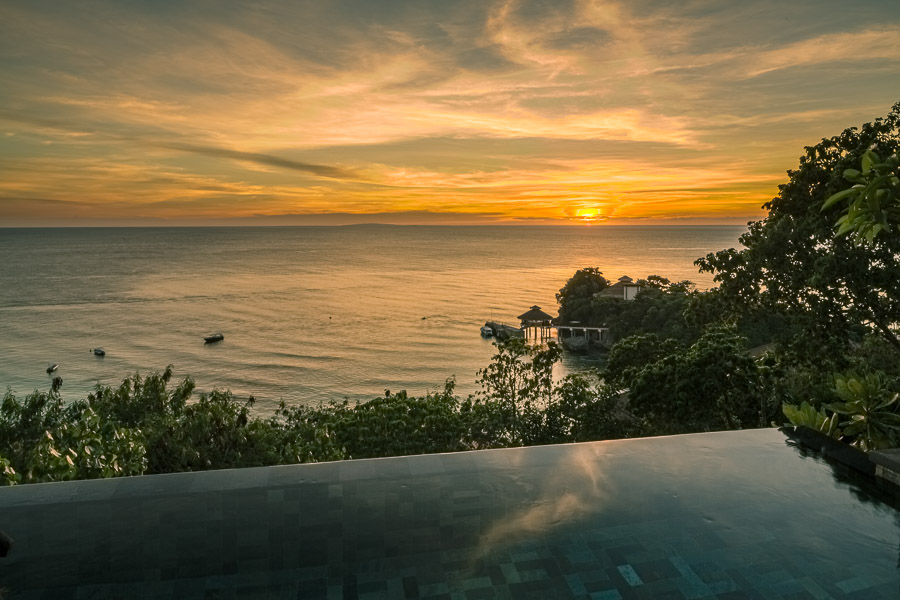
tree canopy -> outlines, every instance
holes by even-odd
[[[564,322],[578,322],[587,323],[591,318],[591,306],[595,295],[609,286],[609,282],[597,267],[587,267],[577,271],[556,294],[556,298],[559,304],[559,321]]]
[[[844,179],[854,184],[850,188],[834,194],[827,199],[823,206],[823,212],[846,201],[848,205],[843,210],[836,224],[837,235],[854,234],[870,243],[881,233],[895,232],[900,222],[900,158],[897,153],[883,159],[871,148],[863,154],[860,163],[860,170],[848,169],[844,171]]]
[[[631,335],[650,333],[690,342],[700,336],[700,332],[695,325],[686,321],[685,311],[695,293],[694,284],[689,281],[673,282],[659,275],[651,275],[634,283],[641,288],[634,299],[628,301],[599,293],[608,287],[608,283],[597,267],[578,269],[557,295],[559,306],[560,322],[578,322],[585,326],[609,328],[612,340],[619,340]]]
[[[865,153],[873,149],[884,157],[896,153],[900,145],[900,106],[898,102],[887,116],[858,128],[850,128],[807,149],[797,168],[788,172],[789,181],[779,187],[779,194],[765,205],[769,212],[765,219],[749,224],[749,231],[739,238],[745,249],[732,248],[707,255],[696,262],[702,271],[713,273],[721,300],[735,314],[757,311],[784,314],[804,335],[793,340],[793,351],[810,360],[821,360],[821,356],[838,357],[845,353],[849,344],[860,340],[867,331],[877,333],[900,352],[896,327],[900,320],[900,235],[881,235],[862,245],[854,236],[835,236],[835,215],[822,209],[826,199],[846,188],[844,172],[859,166]]]

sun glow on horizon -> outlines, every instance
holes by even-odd
[[[184,11],[177,4],[100,2],[105,11],[15,3],[0,4],[0,71],[5,93],[0,103],[0,225],[35,224],[269,222],[363,222],[612,224],[633,221],[729,220],[739,224],[759,217],[806,145],[884,114],[897,99],[883,74],[900,72],[900,19],[889,0],[871,0],[835,33],[832,9],[807,0],[773,11],[748,11],[739,6],[707,14],[653,0],[638,9],[623,0],[565,4],[523,0],[454,0],[429,7],[360,1],[350,12],[325,3],[275,1],[264,10],[241,4],[222,11]],[[783,24],[790,14],[806,23],[802,36]]]
[[[583,208],[581,209],[577,209],[575,215],[575,220],[587,225],[588,225],[603,221],[607,219],[601,212],[601,210],[596,208]]]

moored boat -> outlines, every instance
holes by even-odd
[[[212,343],[220,341],[224,339],[224,335],[221,333],[215,333],[204,337],[205,343]]]
[[[485,337],[489,337],[493,335],[493,329],[490,327],[485,325],[480,328],[481,334],[481,335]]]

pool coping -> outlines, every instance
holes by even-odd
[[[796,441],[809,449],[817,452],[824,456],[845,466],[857,473],[863,475],[872,480],[883,490],[900,500],[900,449],[876,450],[868,453],[806,426],[784,426],[779,429],[788,437]]]

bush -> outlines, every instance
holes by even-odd
[[[282,403],[269,419],[252,414],[253,400],[239,401],[230,392],[215,390],[193,399],[194,381],[188,376],[171,389],[172,368],[143,377],[135,373],[115,388],[100,385],[84,399],[65,405],[59,395],[60,380],[47,392],[34,392],[21,401],[8,391],[0,408],[0,485],[46,481],[175,472],[429,453],[621,437],[633,430],[610,391],[596,381],[574,375],[555,385],[551,371],[561,352],[554,344],[540,349],[515,338],[499,346],[491,364],[480,372],[481,393],[465,398],[457,397],[453,379],[446,381],[443,390],[413,398],[403,391],[362,403],[334,402],[316,407],[287,407]]]

